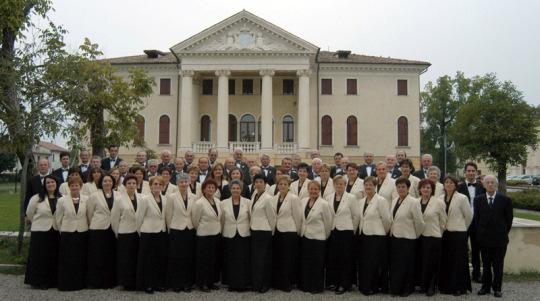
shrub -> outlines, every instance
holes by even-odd
[[[525,180],[508,180],[507,183],[508,186],[513,186],[524,185],[528,185],[528,182]]]
[[[533,210],[540,211],[540,191],[531,189],[532,190],[525,190],[517,192],[511,192],[507,194],[511,197],[513,203],[513,207],[516,208]]]

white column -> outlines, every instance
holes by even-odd
[[[228,135],[229,131],[228,127],[229,103],[228,78],[231,73],[229,70],[219,70],[214,73],[218,76],[218,88],[217,111],[217,148],[221,151],[226,152],[228,149]]]
[[[181,96],[179,110],[178,114],[180,118],[179,137],[180,142],[179,145],[180,151],[184,152],[192,149],[192,127],[193,115],[192,117],[193,109],[193,82],[194,70],[181,70],[180,75],[182,76],[181,85]]]
[[[270,152],[273,148],[272,141],[273,143],[272,130],[273,109],[272,88],[272,77],[275,72],[269,69],[259,71],[262,77],[261,106],[261,151],[266,152]]]
[[[310,139],[310,122],[309,118],[310,114],[309,95],[309,77],[311,74],[311,70],[307,69],[308,70],[298,70],[297,74],[299,77],[298,105],[298,127],[297,125],[298,133],[298,142],[299,150],[307,151],[310,147],[309,143]]]

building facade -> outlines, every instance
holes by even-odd
[[[169,52],[145,50],[143,55],[107,59],[117,68],[119,74],[126,75],[130,67],[142,67],[155,78],[156,87],[138,121],[140,136],[148,147],[157,151],[168,149],[180,155],[189,150],[205,154],[210,147],[217,147],[222,157],[236,147],[242,147],[247,154],[269,153],[274,159],[294,153],[304,156],[310,149],[319,148],[324,159],[339,151],[350,157],[358,157],[368,150],[380,157],[404,148],[411,158],[418,157],[420,152],[419,77],[431,65],[426,62],[359,55],[346,51],[322,51],[316,46],[244,10],[171,47]],[[139,149],[135,147],[120,151],[125,157],[134,156]]]

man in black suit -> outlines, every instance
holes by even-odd
[[[190,166],[193,162],[195,157],[193,152],[191,151],[186,151],[184,155],[184,159],[185,163],[184,166],[184,172],[188,173],[187,172],[187,171]]]
[[[285,173],[287,175],[291,178],[291,182],[292,181],[298,180],[299,177],[297,173],[292,167],[292,159],[289,157],[284,157],[281,162],[281,166],[280,167]]]
[[[477,295],[482,295],[489,294],[491,289],[493,289],[495,297],[502,297],[502,283],[504,259],[509,241],[508,234],[512,226],[513,218],[513,211],[511,199],[502,193],[497,191],[498,181],[496,177],[492,175],[488,175],[484,177],[483,183],[486,193],[476,197],[474,202],[475,208],[475,217],[477,225],[477,237],[481,252],[483,263],[483,269],[482,286]]]
[[[55,170],[54,170],[52,174],[57,177],[59,181],[59,185],[65,182],[67,182],[69,165],[70,159],[70,153],[68,152],[62,152],[61,151],[60,156],[61,167]]]
[[[480,182],[476,180],[477,172],[477,165],[473,162],[467,162],[464,169],[466,178],[464,182],[459,183],[458,188],[458,192],[467,196],[469,200],[473,214],[473,220],[468,230],[471,248],[471,260],[473,268],[472,274],[472,278],[475,282],[482,283],[480,270],[481,266],[480,255],[480,250],[477,239],[477,230],[476,219],[474,219],[474,203],[475,197],[480,195],[485,194],[485,190]]]
[[[421,158],[421,168],[412,173],[412,174],[420,179],[428,178],[428,174],[427,170],[432,166],[433,162],[433,157],[429,154],[423,154]]]
[[[262,154],[260,158],[261,168],[261,173],[264,174],[267,180],[268,185],[272,186],[275,182],[276,169],[275,167],[270,165],[270,159],[269,155],[265,154]]]
[[[176,169],[175,168],[175,166],[173,162],[172,161],[172,155],[171,151],[167,150],[163,150],[161,154],[161,163],[158,164],[158,173],[160,172],[162,168],[166,167],[172,170]]]
[[[399,165],[397,165],[397,160],[395,155],[387,155],[386,158],[386,163],[389,175],[391,178],[396,179],[400,177],[402,173],[401,172],[399,168]]]
[[[199,175],[197,181],[201,183],[203,183],[210,175],[210,169],[209,162],[209,158],[205,157],[200,157],[198,160]]]
[[[342,175],[346,173],[341,167],[341,159],[342,159],[344,155],[340,152],[338,152],[334,154],[334,164],[336,164],[332,166],[330,171],[330,175],[332,178],[337,175]]]
[[[362,179],[364,179],[369,176],[376,176],[376,166],[373,162],[374,158],[374,154],[372,152],[366,151],[364,154],[364,164],[360,165],[358,168],[358,176]]]
[[[159,175],[158,168],[158,163],[157,159],[149,159],[147,163],[148,169],[145,176],[145,180],[149,180],[151,177]]]
[[[208,151],[209,166],[210,170],[217,162],[218,154],[218,150],[215,148],[210,148]]]
[[[177,184],[180,174],[184,174],[184,159],[180,157],[178,157],[174,160],[175,164],[175,168],[171,177],[171,183],[176,184]]]
[[[139,164],[141,166],[146,170],[147,168],[147,155],[146,151],[138,151],[136,155],[136,161],[135,163]]]
[[[40,159],[37,163],[38,174],[28,179],[27,184],[25,198],[24,208],[25,212],[29,202],[30,198],[36,194],[41,192],[43,189],[43,178],[49,174],[49,163],[47,159]]]
[[[114,167],[118,166],[119,164],[122,159],[118,157],[119,151],[119,147],[116,145],[110,145],[108,149],[109,151],[109,157],[103,159],[101,163],[101,167],[103,171],[108,171]]]
[[[244,180],[244,184],[246,185],[250,185],[251,183],[251,179],[248,165],[243,161],[243,149],[238,147],[234,149],[233,154],[233,158],[235,162],[235,166],[241,170],[243,174]]]
[[[90,170],[90,154],[88,150],[84,149],[82,149],[79,155],[81,164],[78,166],[81,172],[83,183],[87,183],[88,174]]]

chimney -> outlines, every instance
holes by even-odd
[[[144,52],[147,56],[147,58],[159,58],[157,57],[161,56],[165,55],[165,53],[159,50],[144,50]]]
[[[351,51],[349,50],[338,50],[336,51],[338,58],[343,59],[344,59],[348,58],[351,53]]]

